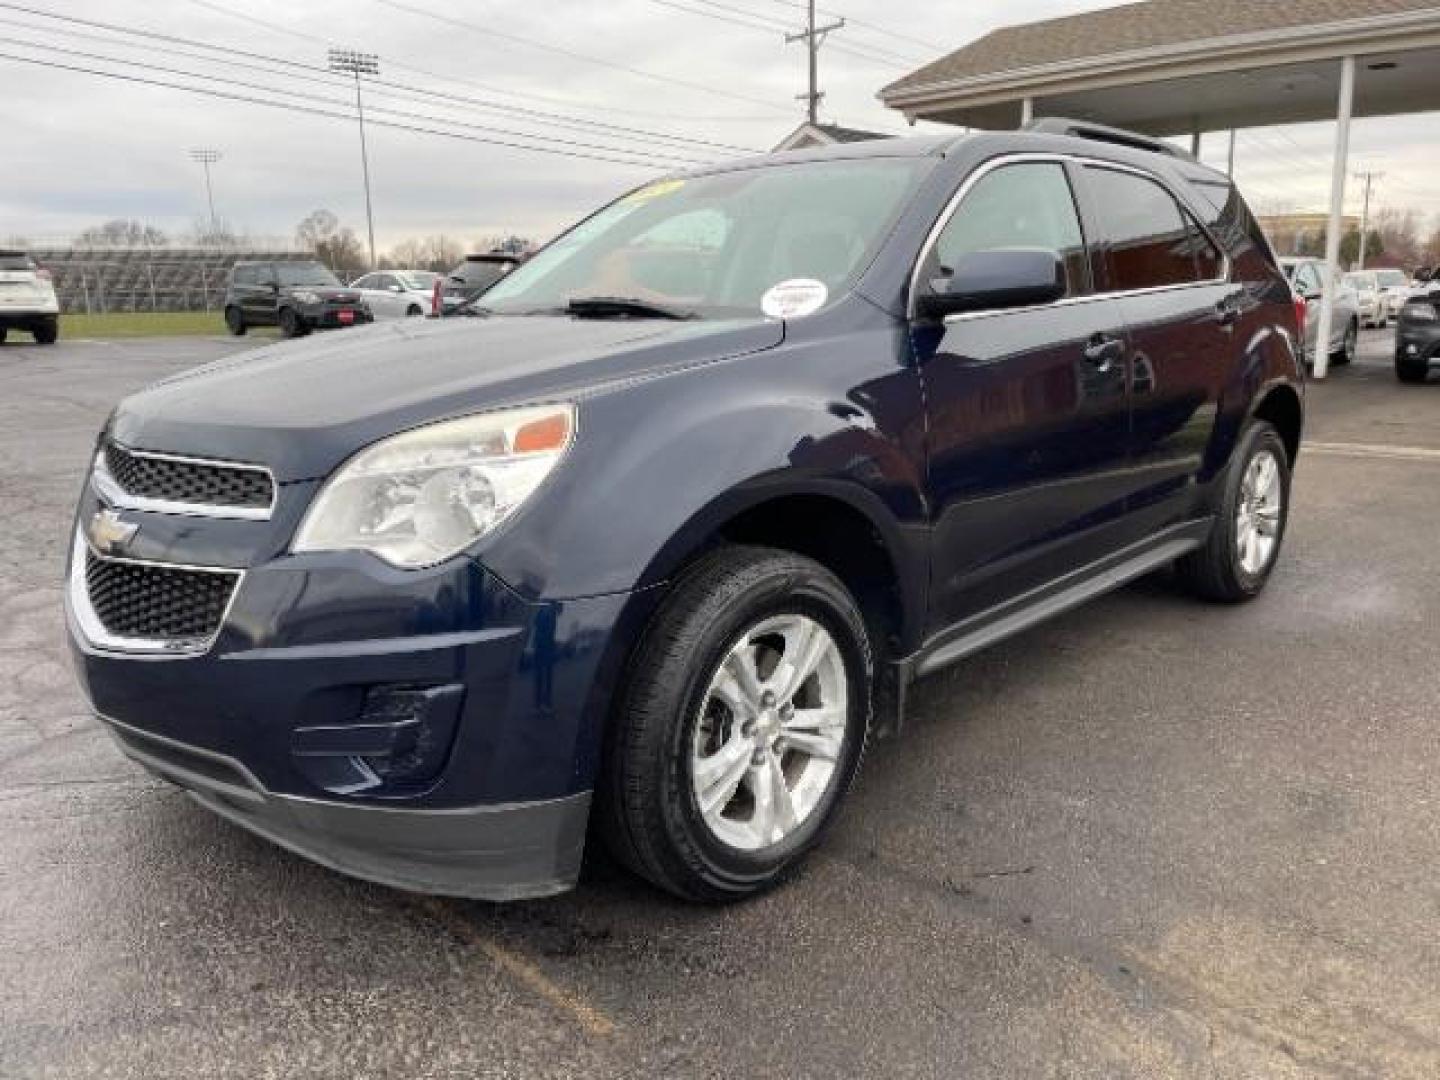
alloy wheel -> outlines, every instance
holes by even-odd
[[[1235,530],[1238,561],[1242,570],[1251,577],[1264,571],[1273,557],[1278,543],[1283,507],[1284,490],[1279,463],[1271,450],[1265,449],[1250,459],[1242,478]]]
[[[700,705],[690,749],[691,789],[705,825],[717,840],[737,849],[753,851],[775,845],[800,827],[814,814],[828,788],[844,749],[849,704],[846,667],[838,644],[822,624],[806,615],[793,614],[767,618],[752,626],[731,646],[714,672]]]

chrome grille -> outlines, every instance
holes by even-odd
[[[131,450],[113,441],[106,441],[103,452],[105,469],[124,493],[134,498],[199,507],[216,507],[268,512],[274,500],[274,483],[268,471],[256,466],[231,465]]]
[[[105,559],[85,551],[85,586],[90,607],[107,633],[121,639],[161,642],[194,642],[212,639],[218,632],[239,579],[238,572],[173,568],[157,564]]]

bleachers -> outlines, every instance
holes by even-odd
[[[63,312],[185,311],[218,309],[227,285],[231,268],[238,261],[309,258],[308,252],[272,247],[250,249],[162,247],[66,247],[29,248],[30,253],[39,265],[50,270]]]

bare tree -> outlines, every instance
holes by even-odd
[[[368,267],[363,245],[352,229],[341,225],[337,216],[329,210],[317,209],[299,223],[295,234],[297,243],[311,252],[344,280],[350,280],[362,274]]]
[[[168,245],[168,237],[162,230],[133,219],[112,219],[97,226],[93,226],[79,233],[75,239],[76,245],[94,247],[159,247]]]

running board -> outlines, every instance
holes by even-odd
[[[1022,631],[1098,597],[1171,562],[1205,544],[1214,519],[1208,518],[1176,525],[1148,539],[968,619],[943,632],[903,663],[909,678],[922,677],[957,662]]]

